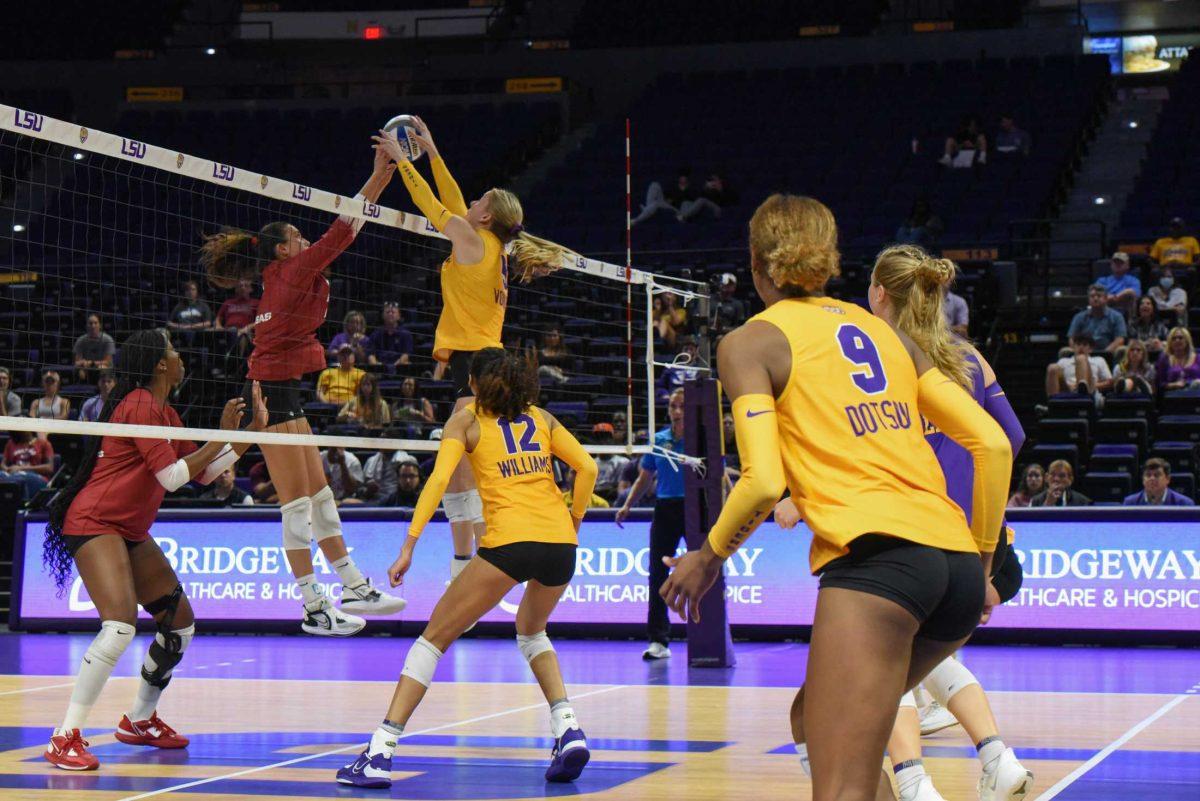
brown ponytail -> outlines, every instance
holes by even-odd
[[[208,236],[201,247],[199,260],[211,285],[224,289],[233,289],[242,279],[256,280],[264,265],[277,259],[276,246],[287,243],[289,222],[273,222],[264,226],[257,234],[242,230],[232,229]]]
[[[470,373],[477,386],[476,402],[483,413],[512,420],[524,413],[537,402],[540,390],[540,384],[536,360],[532,353],[524,355],[507,352],[500,348],[486,348],[476,353],[471,362]]]

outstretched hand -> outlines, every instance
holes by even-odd
[[[394,131],[386,131],[381,129],[378,135],[371,137],[375,143],[376,165],[382,156],[386,160],[396,162],[407,161],[407,157],[400,146]]]
[[[660,590],[660,594],[669,608],[673,610],[685,621],[700,622],[700,601],[711,588],[721,572],[723,562],[706,543],[700,550],[690,551],[681,557],[663,557],[664,564],[674,569]]]

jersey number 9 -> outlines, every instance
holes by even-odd
[[[876,345],[862,329],[852,324],[845,324],[838,328],[836,336],[844,357],[859,369],[851,372],[850,377],[858,388],[866,394],[873,395],[885,391],[888,381]]]

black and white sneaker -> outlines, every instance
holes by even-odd
[[[375,587],[369,578],[364,583],[354,587],[343,587],[340,605],[341,611],[359,615],[389,615],[397,613],[405,609],[407,604],[406,599],[383,592]]]
[[[314,609],[305,604],[305,617],[301,627],[304,632],[319,636],[343,637],[355,635],[365,627],[365,620],[360,617],[346,613],[334,607],[332,603],[328,597],[322,596],[318,601]]]

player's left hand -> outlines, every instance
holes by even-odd
[[[986,625],[989,621],[995,607],[1001,604],[1001,600],[999,594],[993,584],[989,581],[986,586],[984,606],[980,625]]]
[[[664,564],[674,569],[660,590],[660,594],[669,608],[673,610],[685,621],[700,622],[700,601],[713,585],[720,574],[723,562],[706,543],[700,550],[690,551],[681,557],[663,557]]]
[[[234,430],[239,428],[241,419],[245,408],[245,402],[243,398],[238,397],[229,399],[224,406],[220,420],[219,427],[224,430]]]
[[[259,381],[255,380],[252,385],[252,401],[253,407],[251,421],[248,427],[249,429],[258,431],[267,428],[269,421],[269,414],[267,406],[262,394],[261,386]]]
[[[407,160],[399,145],[398,141],[394,132],[380,130],[379,135],[371,137],[374,142],[374,169],[377,174],[390,174],[395,168],[394,162]]]
[[[389,580],[391,587],[396,587],[403,583],[403,577],[411,567],[412,559],[412,552],[408,547],[404,547],[400,554],[387,571]]]
[[[790,496],[781,500],[774,508],[774,520],[777,525],[784,529],[790,529],[795,527],[801,519],[800,513]]]

